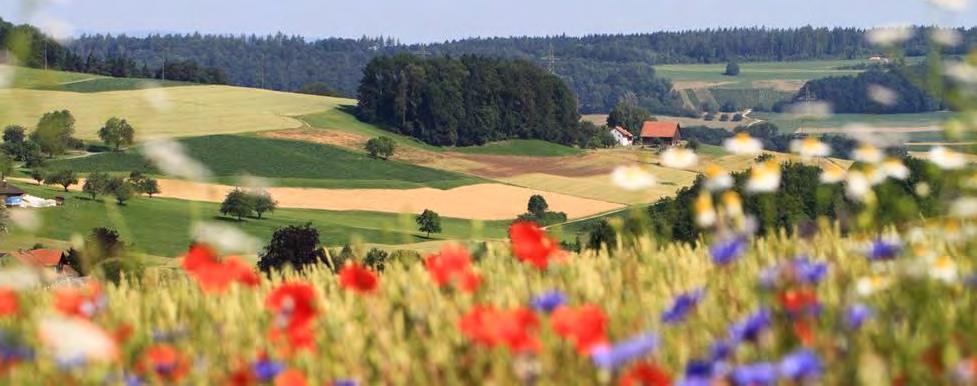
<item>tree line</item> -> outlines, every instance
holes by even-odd
[[[628,92],[634,93],[645,108],[657,113],[682,113],[681,104],[671,92],[671,82],[656,76],[653,66],[657,64],[808,60],[825,59],[857,59],[879,54],[879,49],[866,41],[863,28],[820,28],[810,27],[775,29],[750,27],[660,32],[642,34],[491,38],[472,38],[439,43],[406,45],[388,37],[349,39],[333,38],[314,40],[280,34],[265,36],[181,34],[152,35],[145,37],[102,35],[86,35],[68,44],[74,52],[89,53],[105,57],[125,56],[157,67],[168,58],[186,59],[225,71],[230,84],[289,91],[308,90],[350,96],[356,95],[364,67],[376,56],[387,56],[405,52],[425,56],[459,56],[468,54],[527,60],[538,64],[565,80],[578,97],[580,111],[584,113],[606,113]],[[929,46],[927,28],[899,46],[909,56],[925,55]],[[963,55],[977,44],[977,28],[959,29],[963,36],[963,43],[946,51],[950,55]]]
[[[562,80],[528,61],[500,59],[466,55],[459,58],[444,57],[424,58],[406,53],[393,56],[375,57],[366,67],[358,92],[357,115],[361,120],[381,125],[391,130],[434,145],[466,146],[513,138],[531,138],[566,144],[578,143],[582,139],[575,95]]]
[[[858,113],[877,114],[926,112],[947,109],[946,105],[940,98],[933,95],[926,86],[926,69],[924,65],[906,66],[900,65],[886,67],[874,67],[855,76],[838,76],[811,80],[805,83],[791,102],[818,100],[830,103],[834,113]],[[774,110],[783,110],[784,104],[774,105]]]
[[[228,78],[224,70],[211,66],[201,66],[196,60],[185,58],[165,58],[157,63],[151,64],[144,60],[138,61],[122,52],[116,52],[97,54],[92,50],[82,50],[70,49],[30,25],[15,25],[0,18],[0,50],[10,51],[20,64],[28,67],[59,70],[125,78],[145,78],[211,84],[228,84]]]

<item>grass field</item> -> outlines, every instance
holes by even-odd
[[[404,216],[393,214],[357,211],[333,211],[298,209],[281,209],[269,214],[262,220],[250,219],[240,222],[218,217],[219,204],[160,198],[137,198],[127,202],[125,206],[115,206],[113,200],[93,201],[79,193],[64,193],[57,189],[25,184],[18,184],[29,194],[49,198],[57,195],[68,196],[65,205],[57,208],[34,209],[43,220],[43,227],[36,233],[39,237],[58,240],[68,240],[76,233],[86,235],[95,227],[106,227],[118,230],[125,241],[131,244],[134,250],[156,256],[175,256],[184,251],[191,241],[191,228],[197,220],[227,222],[266,243],[275,229],[289,225],[298,225],[310,222],[320,231],[322,242],[328,247],[337,247],[354,240],[371,243],[393,245],[414,243],[428,240],[418,233],[412,215]],[[443,233],[432,235],[433,239],[504,238],[508,221],[473,222],[469,220],[442,218]]]
[[[792,132],[799,128],[839,128],[851,124],[860,124],[878,127],[924,127],[937,126],[954,114],[949,112],[928,112],[926,113],[902,114],[834,114],[824,119],[800,119],[790,114],[766,113],[753,113],[751,117],[772,122],[785,132]]]
[[[247,175],[269,178],[272,185],[331,188],[381,188],[400,189],[426,186],[443,189],[483,182],[483,180],[455,173],[417,166],[392,160],[385,161],[329,145],[245,135],[215,135],[182,139],[189,155],[205,164],[221,182],[235,184],[238,176]],[[127,172],[137,170],[153,174],[152,170],[145,159],[137,151],[131,150],[126,153],[101,153],[85,157],[51,161],[48,167],[52,169],[70,169],[83,173],[98,171]]]
[[[469,154],[503,155],[522,156],[539,156],[543,157],[566,156],[578,155],[585,152],[579,149],[545,141],[539,140],[516,139],[490,143],[480,146],[458,147],[450,148],[453,151]]]
[[[110,91],[136,90],[161,87],[182,86],[194,85],[193,83],[172,81],[163,81],[152,79],[128,78],[118,78],[89,74],[37,69],[15,66],[4,65],[0,64],[0,71],[11,71],[13,76],[13,82],[9,87],[16,88],[87,93]]]
[[[777,89],[785,91],[796,90],[804,82],[808,80],[831,76],[857,75],[861,70],[843,70],[838,68],[869,62],[865,60],[823,60],[821,61],[761,62],[751,63],[739,63],[741,71],[738,76],[729,76],[723,75],[727,63],[707,64],[691,64],[657,65],[655,69],[658,76],[670,79],[676,83],[676,88],[701,88],[713,86],[732,89],[743,88],[760,88]]]

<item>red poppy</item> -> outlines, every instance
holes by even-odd
[[[308,384],[306,378],[302,373],[297,370],[291,369],[284,371],[277,375],[274,380],[274,386],[307,386]]]
[[[339,282],[341,287],[348,290],[352,290],[359,293],[370,293],[376,291],[378,284],[378,278],[375,272],[355,263],[351,263],[344,266],[339,273]]]
[[[795,334],[804,346],[809,346],[813,345],[815,338],[815,331],[810,321],[805,319],[794,321],[792,327]]]
[[[425,266],[434,282],[440,287],[442,287],[452,284],[456,286],[463,291],[468,292],[474,292],[479,286],[481,282],[481,277],[471,269],[471,258],[468,252],[463,246],[456,244],[448,244],[443,246],[439,253],[427,256],[425,260]]]
[[[816,294],[813,290],[808,289],[804,290],[788,290],[781,293],[779,297],[780,303],[789,314],[796,315],[815,310],[818,304],[818,299]]]
[[[12,316],[17,314],[19,310],[19,301],[17,293],[11,289],[4,287],[0,287],[0,317]]]
[[[78,317],[87,319],[91,319],[99,309],[101,309],[105,302],[104,295],[100,284],[95,281],[89,281],[84,287],[79,287],[67,286],[56,289],[54,293],[54,308],[59,312],[67,316]]]
[[[620,386],[668,386],[672,384],[670,376],[655,365],[647,363],[638,363],[620,378],[619,383]]]
[[[512,244],[513,252],[520,261],[528,262],[540,269],[546,269],[551,258],[558,258],[562,256],[563,252],[559,247],[558,242],[533,222],[525,221],[517,221],[510,226],[509,230],[509,234]]]
[[[537,352],[540,347],[540,342],[533,334],[538,328],[539,323],[535,314],[527,308],[521,307],[508,310],[500,310],[492,305],[476,305],[464,315],[460,321],[459,326],[463,334],[477,344],[489,347],[505,346],[512,352]]]
[[[194,244],[184,258],[182,264],[185,271],[194,278],[205,292],[216,293],[224,292],[235,282],[254,287],[259,284],[260,279],[250,266],[234,256],[228,257],[222,262],[212,248],[203,244]]]
[[[558,307],[551,315],[551,325],[554,331],[564,338],[572,341],[581,355],[590,355],[594,348],[607,344],[608,340],[606,336],[607,315],[596,305],[588,304],[574,308],[563,306]]]
[[[157,344],[148,348],[145,353],[140,366],[142,371],[149,371],[160,379],[170,382],[175,382],[180,380],[185,377],[189,370],[189,360],[172,346],[167,344]]]
[[[274,314],[274,324],[269,334],[269,338],[273,341],[280,341],[282,337],[286,338],[290,349],[314,349],[314,335],[311,324],[317,313],[315,302],[315,291],[310,285],[303,283],[284,283],[272,291],[266,298],[266,308]]]
[[[256,385],[258,382],[257,378],[254,374],[251,365],[246,361],[238,359],[225,383],[226,386],[249,386]]]

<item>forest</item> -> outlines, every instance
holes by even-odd
[[[488,38],[474,38],[427,44],[403,44],[394,39],[365,37],[357,39],[332,38],[309,41],[301,37],[279,34],[267,36],[245,35],[240,36],[189,34],[154,35],[143,37],[100,35],[84,36],[69,43],[69,48],[79,55],[94,54],[103,57],[125,57],[156,68],[166,59],[193,60],[204,66],[219,68],[226,72],[230,84],[290,91],[295,91],[314,83],[323,84],[340,95],[355,96],[363,70],[374,56],[407,52],[426,57],[448,55],[455,57],[468,54],[529,60],[536,63],[564,79],[577,96],[581,113],[607,113],[624,94],[634,93],[645,108],[655,113],[682,114],[682,110],[668,80],[657,77],[652,65],[678,63],[708,63],[860,58],[880,54],[879,49],[866,42],[863,29],[802,27],[786,29],[731,28],[624,35],[612,35]],[[901,46],[907,56],[925,55],[929,44],[925,28]],[[961,29],[963,43],[946,53],[956,56],[977,44],[977,28]]]
[[[854,76],[830,77],[808,81],[795,96],[794,101],[817,100],[830,103],[834,113],[865,113],[869,114],[912,113],[944,110],[947,107],[941,100],[932,96],[924,90],[933,88],[920,87],[925,78],[926,72],[922,66],[894,66],[890,68],[874,68]],[[873,90],[878,93],[883,95],[873,95]]]
[[[478,145],[486,142],[515,138],[538,139],[565,144],[579,143],[583,140],[576,99],[573,93],[561,79],[528,61],[482,57],[469,55],[453,58],[443,56],[428,58],[407,54],[375,57],[366,67],[357,95],[358,99],[357,115],[361,119],[434,145],[459,146]]]

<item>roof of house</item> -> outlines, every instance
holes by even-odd
[[[55,249],[37,249],[28,251],[22,250],[9,253],[18,259],[22,264],[43,267],[54,267],[58,265],[62,255],[62,251]]]
[[[615,126],[612,130],[617,132],[622,135],[626,138],[630,139],[633,138],[633,134],[632,134],[627,130],[620,126]]]
[[[5,181],[0,181],[0,195],[10,196],[11,195],[22,195],[26,192],[15,186],[9,184]]]
[[[679,129],[679,123],[674,121],[645,121],[642,127],[640,135],[643,138],[670,138],[675,137]]]

